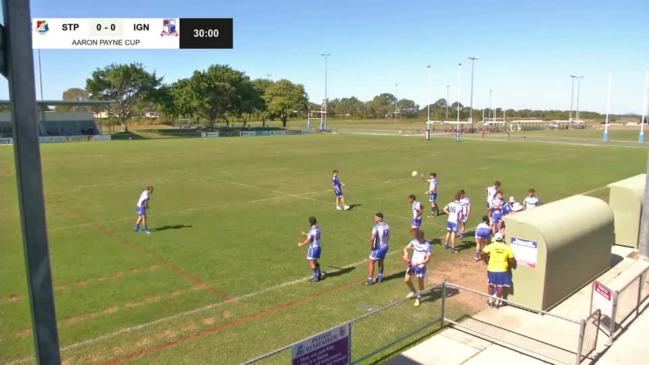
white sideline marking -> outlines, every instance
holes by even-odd
[[[117,331],[93,338],[75,343],[61,348],[61,352],[67,351],[88,345],[108,339],[127,333],[135,331],[161,323],[184,317],[190,315],[203,312],[223,305],[237,302],[276,290],[288,286],[300,283],[311,279],[311,276],[310,276],[282,283],[259,291],[248,293],[232,299],[217,303],[211,304],[191,310],[183,312],[138,325],[121,329]],[[368,262],[368,258],[344,266],[337,270],[330,272],[325,271],[325,276],[328,274],[333,274],[340,271],[361,265]],[[12,361],[6,365],[15,365],[35,360],[33,356]],[[395,250],[386,254],[389,256],[402,252],[399,250]]]

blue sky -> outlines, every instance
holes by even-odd
[[[234,17],[234,50],[42,50],[44,95],[45,99],[58,99],[68,87],[82,87],[92,70],[112,63],[140,62],[170,82],[213,64],[227,64],[255,78],[271,74],[272,79],[285,78],[304,84],[311,100],[318,101],[323,98],[323,61],[319,53],[329,52],[329,98],[355,96],[365,101],[382,92],[394,92],[398,82],[398,97],[413,99],[421,105],[426,104],[427,92],[426,65],[432,65],[432,100],[446,96],[446,84],[451,84],[451,100],[457,99],[457,63],[472,55],[481,57],[476,63],[474,102],[475,107],[487,106],[489,89],[493,89],[494,104],[511,108],[548,108],[569,109],[570,73],[583,74],[581,104],[583,110],[605,111],[608,73],[613,72],[613,90],[612,111],[616,113],[641,113],[645,69],[649,69],[649,29],[646,22],[649,11],[649,0],[600,1],[596,0],[496,0],[412,1],[362,0],[175,0],[50,1],[36,0],[31,2],[32,17]],[[465,66],[462,71],[462,102],[468,105],[470,68]],[[4,79],[0,82],[0,98],[7,98],[7,85]]]

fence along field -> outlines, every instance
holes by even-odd
[[[484,188],[495,178],[500,179],[507,194],[521,198],[530,186],[535,187],[545,202],[589,190],[643,171],[646,151],[631,149],[553,145],[534,143],[435,140],[354,135],[315,135],[267,138],[182,139],[42,145],[49,229],[63,357],[73,363],[121,363],[126,361],[192,363],[208,361],[239,362],[304,337],[402,297],[407,292],[401,281],[403,266],[394,254],[386,262],[387,283],[368,288],[361,285],[366,276],[367,238],[375,211],[382,211],[393,228],[392,252],[397,252],[409,239],[407,232],[410,213],[405,197],[412,192],[424,201],[425,183],[409,176],[410,170],[435,171],[440,175],[440,201],[446,203],[457,189],[466,189],[476,208],[470,227],[478,222]],[[0,174],[0,227],[4,237],[0,252],[0,363],[29,362],[33,351],[12,163],[5,163]],[[323,268],[332,275],[319,284],[310,284],[303,280],[309,273],[304,259],[305,251],[295,247],[309,214],[317,216],[324,230]],[[159,229],[150,236],[133,233],[135,199],[147,183],[155,186],[151,212],[152,227]],[[348,212],[335,211],[330,186],[330,171],[339,168],[350,204],[361,204]],[[458,257],[452,257],[436,245],[432,270],[472,256],[472,238]],[[385,319],[387,327],[415,318],[429,309],[425,302],[419,309],[405,308],[400,315]],[[425,219],[424,231],[437,243],[443,234],[445,219]],[[12,149],[0,149],[2,161],[12,160]]]

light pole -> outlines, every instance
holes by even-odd
[[[398,107],[398,96],[397,98],[398,90],[398,83],[396,83],[394,84],[395,88],[395,104],[394,119],[394,123],[397,124],[397,115],[399,110]]]
[[[603,135],[603,139],[606,143],[608,141],[609,133],[609,117],[611,100],[612,86],[612,74],[610,73],[609,72],[608,79],[607,103],[606,109],[605,126]]]
[[[493,122],[493,117],[492,100],[492,89],[489,89],[489,117]]]
[[[449,114],[448,116],[449,111],[450,93],[450,84],[447,84],[446,87],[446,103],[445,120],[448,120]]]
[[[571,87],[570,102],[569,119],[569,123],[572,123],[572,113],[574,109],[574,104],[573,106],[574,100],[574,86],[575,82],[574,82],[577,77],[576,75],[569,75],[569,76],[571,79]]]
[[[576,110],[576,120],[578,124],[580,121],[580,81],[585,77],[581,76],[578,76],[577,79],[577,91]]]
[[[470,102],[470,113],[469,120],[472,124],[473,122],[472,114],[473,112],[473,98],[474,78],[474,61],[479,59],[478,57],[472,56],[467,59],[471,61],[471,81]]]
[[[457,113],[456,126],[458,130],[459,128],[460,116],[460,108],[461,88],[461,68],[462,64],[460,61],[457,66]]]
[[[427,72],[428,76],[427,85],[427,111],[426,132],[427,130],[426,136],[426,140],[430,140],[431,136],[430,131],[430,114],[431,92],[431,65],[427,65]]]
[[[641,116],[641,127],[639,137],[639,143],[645,143],[644,127],[645,121],[648,111],[649,102],[648,98],[649,94],[649,69],[645,75],[645,85],[643,101],[643,106]]]
[[[327,128],[327,118],[328,110],[327,112],[328,100],[327,91],[328,85],[327,86],[328,80],[328,57],[332,54],[328,53],[324,53],[320,55],[324,58],[325,64],[324,85],[325,85],[324,96],[324,113],[321,125],[321,130]]]

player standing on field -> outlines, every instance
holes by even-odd
[[[350,206],[345,204],[344,194],[342,188],[346,185],[340,181],[339,176],[338,170],[333,170],[332,177],[332,182],[336,199],[336,210],[349,210]]]
[[[421,293],[424,289],[424,280],[426,272],[426,266],[430,260],[432,252],[432,247],[430,242],[424,239],[424,232],[416,229],[415,234],[415,238],[406,245],[403,250],[403,256],[402,258],[408,265],[405,276],[404,281],[410,289],[410,293],[405,297],[409,299],[416,297],[414,305],[416,307],[420,306]],[[419,291],[416,290],[412,281],[413,276],[417,277]],[[409,251],[412,250],[412,255],[409,259]]]
[[[454,201],[446,205],[443,210],[448,216],[447,223],[447,232],[445,237],[444,248],[450,248],[452,253],[459,253],[455,246],[455,238],[458,231],[458,225],[461,220],[462,216],[462,207],[460,203],[460,195],[459,193],[454,196]]]
[[[384,272],[384,260],[389,249],[390,230],[390,226],[384,222],[384,217],[382,213],[378,212],[373,219],[375,224],[370,235],[370,253],[368,265],[368,280],[367,285],[371,285],[374,284],[374,271],[375,263],[378,263],[378,275],[376,280],[377,284],[383,282]]]
[[[468,221],[471,210],[471,201],[466,195],[465,191],[463,189],[459,191],[460,197],[459,201],[462,208],[462,214],[460,222],[460,237],[463,238],[465,233],[466,227],[466,222]]]
[[[320,259],[321,253],[321,231],[318,225],[315,217],[311,216],[308,221],[311,227],[308,233],[306,232],[301,232],[302,235],[305,236],[305,240],[297,244],[298,247],[302,247],[305,245],[309,244],[309,247],[307,255],[307,259],[312,272],[312,281],[317,282],[321,280],[322,274],[318,260]]]
[[[486,188],[485,190],[486,192],[486,196],[487,208],[491,207],[492,200],[494,200],[495,199],[497,194],[500,189],[501,185],[500,181],[495,180],[493,185]]]
[[[489,306],[499,307],[504,304],[501,299],[505,299],[506,295],[506,290],[512,286],[512,278],[511,269],[516,263],[513,251],[510,246],[506,245],[504,241],[504,236],[499,232],[494,235],[495,241],[484,248],[482,252],[483,258],[488,264],[487,270],[488,280],[488,294],[491,295],[488,301]]]
[[[536,193],[535,189],[531,188],[528,191],[528,195],[524,200],[523,204],[525,210],[532,209],[539,206],[541,202],[539,198],[536,194]]]
[[[411,224],[411,229],[416,230],[420,229],[423,219],[423,207],[421,203],[416,199],[415,195],[411,194],[408,198],[408,201],[411,206],[413,214],[413,218]]]
[[[431,172],[428,179],[424,178],[422,173],[422,178],[430,184],[426,193],[429,197],[429,201],[431,204],[431,217],[435,217],[435,216],[439,215],[439,209],[437,204],[438,188],[438,181],[436,172]]]
[[[154,189],[153,186],[147,186],[145,190],[141,194],[136,206],[137,210],[138,217],[136,223],[135,232],[140,232],[140,226],[142,225],[145,233],[150,234],[151,232],[148,227],[147,211],[149,207],[149,202]]]

